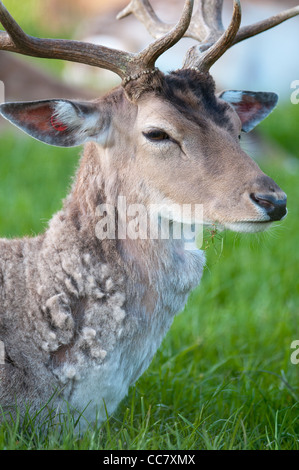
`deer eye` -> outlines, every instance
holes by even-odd
[[[170,139],[169,135],[165,132],[157,129],[158,130],[154,130],[147,132],[143,132],[143,134],[148,140],[156,142],[159,141],[170,140]]]

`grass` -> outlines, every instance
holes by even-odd
[[[54,148],[23,137],[20,133],[14,134],[9,133],[1,135],[1,146],[0,150],[1,158],[0,215],[0,233],[2,237],[22,236],[26,235],[33,236],[43,230],[52,214],[61,207],[61,200],[67,193],[70,182],[70,175],[74,174],[80,150],[76,149],[70,149]]]
[[[49,412],[47,428],[29,411],[24,425],[4,423],[0,426],[0,449],[185,449],[299,449],[299,368],[290,361],[292,341],[298,339],[299,285],[298,276],[299,256],[297,248],[298,242],[299,206],[298,165],[293,165],[291,171],[281,158],[270,164],[265,164],[263,169],[274,178],[289,195],[289,217],[268,233],[256,235],[219,234],[215,237],[206,232],[205,241],[208,262],[201,286],[193,292],[183,313],[178,316],[148,370],[131,390],[115,415],[99,428],[92,424],[81,436],[71,415],[62,416],[60,429],[54,426],[53,411]],[[1,176],[0,197],[0,235],[5,237],[31,235],[43,230],[52,213],[59,209],[76,167],[80,150],[51,148],[17,134],[1,135],[0,172]]]

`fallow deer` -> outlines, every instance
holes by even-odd
[[[5,364],[0,367],[0,404],[5,407],[29,404],[35,411],[56,392],[56,406],[63,411],[66,402],[79,411],[86,407],[85,415],[88,420],[105,419],[104,403],[109,414],[113,413],[129,388],[147,368],[175,316],[183,307],[190,291],[199,284],[205,262],[203,251],[186,250],[183,239],[109,237],[101,239],[96,234],[102,203],[116,207],[119,197],[125,197],[127,204],[139,204],[147,208],[165,203],[199,205],[203,206],[203,223],[241,232],[263,231],[286,216],[286,195],[239,146],[240,131],[248,132],[272,111],[278,101],[275,93],[231,91],[216,94],[214,82],[209,73],[210,68],[232,45],[270,28],[299,13],[297,7],[254,25],[240,28],[241,16],[240,2],[235,0],[231,23],[225,31],[221,20],[222,0],[201,0],[193,17],[193,0],[185,0],[183,12],[178,24],[172,27],[159,21],[147,0],[133,0],[120,17],[134,12],[157,39],[141,52],[133,54],[96,45],[67,40],[39,39],[26,35],[0,1],[0,20],[6,31],[0,31],[0,49],[30,56],[61,59],[109,69],[121,77],[122,84],[105,96],[90,102],[55,100],[3,104],[0,109],[3,116],[33,137],[51,145],[68,147],[85,144],[85,150],[72,189],[61,210],[52,218],[46,231],[38,237],[0,241],[0,337],[5,349]],[[195,37],[200,43],[188,50],[183,68],[165,75],[154,66],[157,58],[185,35]],[[176,223],[187,223],[183,216]]]

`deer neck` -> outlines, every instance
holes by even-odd
[[[87,240],[92,241],[96,252],[98,246],[101,252],[105,252],[103,257],[109,260],[111,256],[118,266],[123,266],[130,279],[137,279],[145,283],[157,283],[157,279],[167,279],[172,283],[178,285],[176,277],[180,278],[179,283],[185,284],[184,288],[192,289],[199,283],[204,262],[204,258],[201,252],[187,249],[183,238],[177,240],[173,236],[173,226],[169,226],[169,237],[163,240],[160,236],[152,238],[150,232],[151,227],[147,226],[147,236],[132,238],[129,233],[136,224],[136,219],[127,213],[134,204],[142,205],[148,212],[151,199],[151,190],[142,178],[136,179],[132,178],[132,169],[115,165],[116,155],[108,156],[95,144],[88,144],[81,162],[73,188],[65,204],[65,210],[67,223],[71,224],[81,240]],[[115,237],[101,239],[99,232],[102,227],[99,223],[106,206],[115,211]],[[127,220],[122,220],[122,226],[119,227],[119,214],[124,208]]]

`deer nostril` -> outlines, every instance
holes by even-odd
[[[274,205],[272,196],[258,196],[253,193],[249,195],[253,201],[260,206],[265,208],[265,209],[269,210],[273,209]]]
[[[271,221],[275,221],[280,220],[285,216],[287,212],[286,207],[287,198],[284,194],[279,200],[272,194],[258,194],[250,193],[250,197],[255,204],[264,209],[269,216]]]

